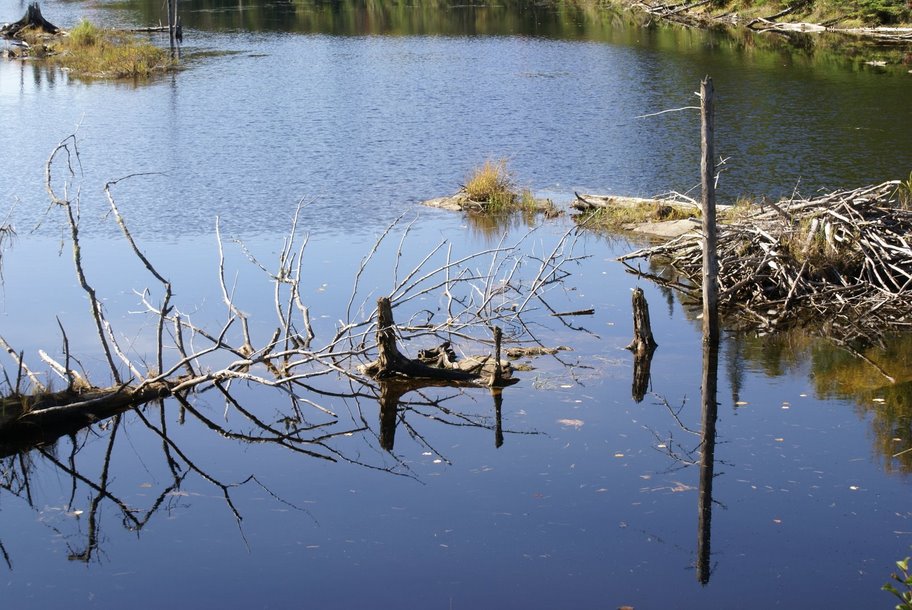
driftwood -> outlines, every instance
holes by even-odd
[[[839,28],[832,25],[841,19],[820,23],[778,21],[783,17],[801,9],[806,9],[810,3],[804,0],[799,1],[769,16],[753,18],[743,26],[760,33],[766,32],[779,34],[791,39],[795,34],[805,34],[834,33],[868,39],[878,43],[907,43],[912,40],[912,28],[882,26],[870,28]],[[722,14],[713,15],[691,10],[711,4],[711,0],[698,0],[693,2],[672,3],[668,4],[643,2],[635,2],[632,7],[643,11],[650,15],[688,26],[707,27],[717,23],[726,23],[739,26],[739,17],[737,13],[729,11]]]
[[[508,348],[505,352],[508,358],[517,359],[527,357],[533,357],[545,355],[554,355],[561,351],[571,351],[571,348],[566,346],[559,346],[551,348],[540,346],[532,346],[530,347],[514,347]]]
[[[39,3],[35,2],[28,5],[26,12],[22,18],[16,22],[3,26],[0,30],[0,36],[8,38],[21,38],[28,31],[35,31],[50,34],[56,34],[60,32],[59,28],[45,19],[42,14]]]
[[[491,213],[491,206],[489,202],[473,200],[464,190],[453,195],[431,199],[421,202],[424,206],[453,211],[458,211],[474,213]],[[506,212],[517,211],[525,211],[543,213],[546,217],[551,218],[558,216],[562,213],[550,199],[533,198],[521,203],[518,201],[511,205],[505,206],[502,211]]]
[[[136,293],[139,307],[150,320],[126,347],[92,282],[93,270],[85,268],[78,210],[88,207],[80,199],[80,160],[75,134],[56,146],[45,164],[45,187],[51,203],[46,214],[60,217],[71,249],[73,271],[87,305],[82,325],[94,333],[94,345],[75,349],[101,353],[100,365],[79,374],[80,358],[73,356],[64,323],[58,319],[62,348],[37,352],[47,372],[30,369],[27,354],[0,339],[0,492],[15,495],[39,515],[47,508],[35,479],[48,474],[72,483],[68,511],[85,492],[92,498],[82,518],[67,521],[79,529],[67,541],[67,559],[90,562],[103,544],[103,514],[113,512],[115,521],[136,535],[159,509],[167,509],[188,478],[213,486],[240,527],[242,518],[231,493],[240,485],[257,485],[278,501],[286,502],[251,475],[226,482],[204,463],[208,453],[172,431],[188,421],[225,439],[246,444],[266,444],[300,457],[352,464],[401,476],[414,476],[406,461],[392,453],[397,422],[425,450],[447,460],[406,417],[490,430],[498,447],[506,434],[537,434],[502,428],[502,388],[516,381],[499,355],[502,342],[542,345],[523,318],[532,310],[559,311],[549,302],[570,273],[566,268],[581,258],[573,254],[577,231],[568,229],[543,255],[526,235],[474,252],[460,254],[457,246],[445,239],[415,259],[406,240],[412,226],[396,218],[379,236],[354,275],[348,304],[336,323],[312,328],[300,281],[309,265],[298,221],[304,203],[297,205],[275,264],[263,263],[239,241],[239,250],[262,275],[265,291],[238,292],[273,301],[274,318],[252,324],[229,287],[219,223],[215,224],[219,284],[226,316],[209,311],[199,317],[224,320],[212,330],[198,324],[177,304],[171,282],[159,272],[134,239],[114,198],[118,179],[103,186],[109,214],[137,263],[135,281],[146,273],[150,286]],[[160,445],[158,472],[166,473],[159,493],[139,496],[116,473],[127,424],[133,436],[143,433]],[[391,453],[343,449],[350,444],[338,440],[357,434],[370,446],[374,431],[362,411],[357,417],[339,416],[331,408],[339,399],[362,410],[362,400],[381,408],[376,442]],[[489,387],[494,410],[480,415],[447,406],[446,401],[465,387]],[[373,309],[377,285],[360,286],[367,267],[382,265],[383,277],[390,275],[389,259],[395,260],[384,306]],[[430,377],[413,378],[395,373],[382,380],[364,376],[357,366],[375,358],[389,368]],[[488,347],[494,329],[494,356],[458,359],[449,341]],[[96,459],[76,460],[90,434],[106,445],[99,474]],[[443,345],[420,353],[416,362],[400,353],[395,340]],[[64,389],[54,392],[46,377],[57,374]],[[430,387],[454,388],[442,396],[421,390]],[[0,562],[13,565],[0,539]],[[212,417],[212,400],[225,406],[219,417]],[[12,235],[12,228],[0,225],[0,242]],[[143,450],[144,464],[157,455]],[[138,345],[149,345],[148,353],[137,353]],[[256,388],[256,400],[249,401],[249,388]],[[427,309],[421,302],[437,302],[437,308]],[[402,317],[394,326],[392,310]],[[269,311],[261,305],[250,310]]]
[[[901,206],[897,200],[898,180],[874,186],[830,193],[811,199],[794,198],[775,204],[762,204],[739,218],[718,227],[719,306],[749,326],[764,329],[804,322],[822,322],[825,330],[879,333],[890,328],[907,328],[912,322],[907,316],[912,309],[912,246],[908,237],[912,232],[912,211]],[[647,259],[658,265],[668,264],[686,280],[667,283],[699,303],[702,272],[702,249],[698,238],[684,236],[662,245],[642,249],[619,258],[631,272],[661,281],[658,274],[644,273],[630,261]]]

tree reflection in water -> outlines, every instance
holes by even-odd
[[[41,358],[67,385],[56,393],[29,368],[22,353],[0,340],[17,366],[12,375],[4,369],[6,384],[0,404],[0,456],[3,466],[0,487],[40,513],[47,504],[34,497],[37,463],[71,482],[64,510],[88,524],[83,543],[69,548],[69,559],[87,562],[97,558],[102,536],[102,506],[113,505],[127,530],[138,533],[161,509],[172,510],[190,474],[218,490],[241,531],[242,516],[233,496],[239,486],[258,485],[277,501],[290,505],[251,474],[240,480],[226,480],[200,458],[184,427],[209,431],[232,442],[269,446],[296,456],[349,464],[403,476],[414,476],[392,452],[397,422],[430,451],[445,459],[411,422],[417,416],[444,425],[493,430],[497,446],[503,443],[501,388],[483,388],[484,393],[493,392],[494,414],[478,416],[450,408],[447,402],[478,381],[446,382],[443,397],[433,397],[424,390],[439,383],[411,379],[374,381],[366,372],[382,333],[422,347],[432,342],[452,343],[490,353],[492,328],[496,356],[483,355],[480,361],[499,363],[501,331],[512,345],[543,345],[523,317],[536,305],[555,312],[551,298],[564,299],[561,287],[574,260],[575,229],[570,229],[546,247],[524,235],[511,245],[501,242],[480,252],[462,254],[446,239],[416,258],[405,246],[412,224],[391,223],[362,260],[354,277],[346,313],[336,328],[314,330],[300,287],[307,237],[298,235],[299,204],[274,272],[241,245],[242,254],[267,278],[264,293],[274,301],[271,337],[258,337],[237,302],[236,290],[227,288],[222,238],[216,225],[219,260],[218,281],[228,320],[212,333],[194,322],[173,303],[172,283],[159,273],[134,240],[112,195],[116,180],[104,186],[112,217],[144,274],[152,276],[155,288],[136,293],[152,323],[146,342],[156,347],[154,356],[129,357],[112,329],[109,312],[85,274],[79,230],[80,189],[72,185],[80,161],[74,134],[60,143],[47,162],[46,179],[53,210],[63,212],[72,247],[75,275],[91,307],[91,320],[113,384],[99,387],[71,368],[75,360],[62,324],[63,353],[50,355],[38,349]],[[135,441],[120,449],[126,420],[149,435],[170,481],[147,507],[138,508],[113,487],[112,469]],[[381,328],[378,311],[365,305],[376,297],[376,287],[361,287],[369,266],[380,266],[388,278],[392,259],[393,284],[384,300],[388,309],[397,308],[403,322]],[[371,452],[385,459],[370,461],[346,438],[354,436],[372,445],[374,439],[391,453]],[[365,400],[380,402],[380,431],[375,435],[360,407]],[[74,508],[81,487],[93,496],[85,517]],[[332,409],[335,403],[356,404],[358,413],[347,420]],[[95,435],[105,439],[104,455],[93,455]],[[209,415],[217,401],[223,406],[221,419]],[[0,546],[7,565],[13,564],[4,547]],[[267,411],[260,405],[286,405]],[[142,452],[143,468],[152,457]],[[401,231],[398,242],[388,237]],[[424,300],[438,303],[430,310]]]

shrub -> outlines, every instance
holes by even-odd
[[[167,50],[160,48],[129,33],[104,30],[83,19],[53,49],[58,52],[51,57],[55,62],[84,76],[113,78],[146,77],[157,71],[165,70],[173,64]]]
[[[96,45],[101,37],[101,31],[94,24],[83,18],[69,33],[70,44],[76,47],[90,47]]]

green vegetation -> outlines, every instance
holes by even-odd
[[[461,191],[469,201],[465,208],[494,214],[521,211],[530,213],[538,211],[548,212],[553,210],[553,204],[548,200],[536,199],[529,188],[518,191],[512,173],[508,170],[506,158],[494,161],[488,160],[481,166],[476,168],[468,177]]]
[[[809,0],[802,3],[783,20],[837,24],[841,27],[864,26],[895,25],[909,23],[912,19],[912,5],[906,0]],[[721,12],[736,12],[744,18],[768,17],[795,5],[794,2],[758,0],[714,0],[708,10],[714,14]]]
[[[701,217],[700,210],[695,207],[671,205],[656,202],[633,205],[615,205],[598,208],[590,215],[583,218],[587,227],[611,230],[623,229],[630,225],[654,222],[669,221]]]
[[[156,46],[129,33],[103,29],[84,19],[68,33],[61,35],[49,35],[41,33],[26,33],[23,37],[31,46],[34,55],[67,69],[80,76],[99,78],[144,78],[154,73],[172,69],[174,65],[167,50]]]
[[[910,557],[906,557],[905,559],[895,562],[902,574],[893,573],[891,577],[895,582],[899,583],[900,589],[891,583],[885,584],[882,589],[891,593],[901,601],[895,606],[896,610],[912,610],[912,573],[909,568]]]
[[[505,158],[495,161],[488,160],[480,167],[475,169],[468,178],[463,188],[464,192],[471,200],[485,205],[485,210],[493,212],[509,209],[513,206],[517,198],[513,178],[507,168]]]
[[[908,180],[901,181],[897,189],[896,196],[899,206],[905,210],[912,208],[912,172],[910,172]]]

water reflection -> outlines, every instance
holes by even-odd
[[[274,31],[309,33],[319,32],[335,35],[383,35],[398,36],[421,35],[473,36],[490,35],[525,35],[562,38],[578,38],[591,36],[593,31],[607,31],[610,25],[620,19],[618,12],[598,8],[593,5],[579,5],[571,3],[529,3],[518,0],[474,2],[456,5],[438,0],[422,0],[418,2],[385,2],[374,0],[296,0],[248,2],[240,4],[232,0],[192,0],[181,2],[179,11],[187,27],[211,31],[225,30]],[[155,22],[160,19],[161,3],[144,0],[128,0],[127,5],[140,14],[142,22]]]
[[[696,572],[698,581],[704,585],[708,584],[711,573],[710,557],[711,553],[711,528],[713,501],[713,485],[716,437],[718,366],[718,345],[705,341],[703,349],[702,390],[702,433],[698,500],[698,534]]]
[[[912,473],[912,365],[906,355],[912,352],[912,334],[884,330],[874,335],[871,329],[860,331],[852,337],[836,336],[827,328],[828,320],[812,320],[802,327],[771,333],[761,333],[739,330],[739,321],[729,319],[723,342],[726,371],[733,409],[739,408],[745,376],[752,371],[774,378],[795,374],[806,375],[812,382],[817,398],[849,400],[855,403],[859,415],[869,417],[875,438],[875,448],[887,472]],[[639,275],[659,283],[663,295],[670,299],[669,308],[680,303],[686,320],[696,327],[701,324],[699,304],[686,295],[694,290],[683,284],[670,266],[659,261],[650,261],[648,270],[638,269]]]
[[[769,336],[741,336],[737,343],[729,343],[729,357],[743,358],[745,365],[774,378],[810,368],[809,376],[817,397],[824,399],[832,398],[853,401],[859,415],[870,419],[875,442],[874,448],[887,472],[912,473],[912,365],[907,356],[912,350],[912,336],[905,334],[888,335],[874,341],[863,339],[848,342],[832,338],[824,339],[805,331],[798,330]]]
[[[419,418],[439,424],[449,426],[486,429],[493,432],[494,446],[499,449],[504,443],[504,432],[502,422],[503,388],[491,388],[490,393],[493,403],[493,415],[476,414],[447,407],[445,403],[457,395],[431,396],[415,385],[392,381],[384,381],[379,383],[379,429],[378,440],[381,447],[390,453],[394,452],[397,427],[401,425],[413,439],[417,440],[421,446],[444,460],[443,454],[434,445],[428,437],[416,428],[413,418]],[[405,395],[414,391],[418,396],[408,400],[402,399]],[[517,434],[537,434],[533,432],[508,431]]]

